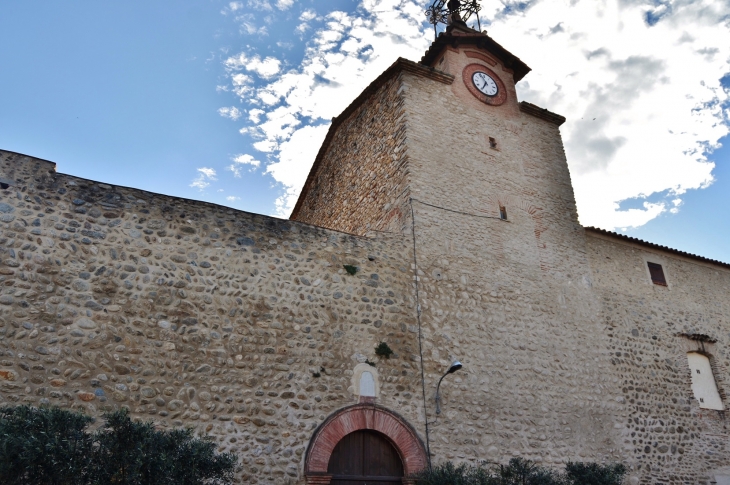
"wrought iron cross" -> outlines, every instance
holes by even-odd
[[[429,22],[434,26],[434,32],[435,36],[437,24],[442,23],[449,25],[455,22],[465,22],[470,19],[473,14],[476,17],[478,30],[481,31],[479,12],[482,9],[477,0],[434,0],[425,12]]]

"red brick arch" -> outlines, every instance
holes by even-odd
[[[337,443],[346,435],[359,430],[373,430],[384,434],[391,442],[399,454],[403,463],[405,477],[427,467],[427,457],[424,445],[411,425],[400,415],[381,406],[363,403],[340,409],[328,417],[315,431],[307,449],[305,461],[305,473],[308,483],[329,483],[327,472],[330,457]]]

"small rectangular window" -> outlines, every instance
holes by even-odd
[[[655,285],[667,286],[665,277],[662,266],[656,263],[648,262],[648,266],[650,273],[652,281]]]
[[[497,148],[497,144],[496,139],[492,137],[488,137],[490,148],[496,149]]]
[[[500,219],[505,220],[507,220],[507,214],[506,209],[504,206],[500,205],[499,208],[500,215]]]

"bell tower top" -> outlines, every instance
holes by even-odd
[[[419,64],[429,67],[438,68],[437,63],[446,49],[456,49],[460,47],[474,47],[477,51],[482,50],[499,60],[503,66],[511,71],[514,83],[520,81],[531,69],[521,59],[510,52],[484,32],[477,31],[468,27],[464,21],[454,22],[447,26],[446,31],[439,34],[421,59]]]

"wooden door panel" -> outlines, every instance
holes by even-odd
[[[355,432],[347,435],[340,440],[333,451],[328,466],[328,472],[334,475],[355,476],[362,476],[364,471],[363,454],[363,434],[359,432]]]
[[[400,458],[396,450],[386,437],[380,433],[368,430],[361,430],[349,434],[342,438],[333,451],[328,466],[328,473],[333,475],[331,485],[382,485],[401,484],[401,478],[403,474],[403,466]]]
[[[329,485],[401,485],[402,481],[400,477],[333,477]]]
[[[401,460],[397,452],[387,439],[382,434],[370,433],[364,434],[364,461],[367,467],[364,471],[364,475],[369,476],[394,476],[399,477],[403,476],[403,472]]]

